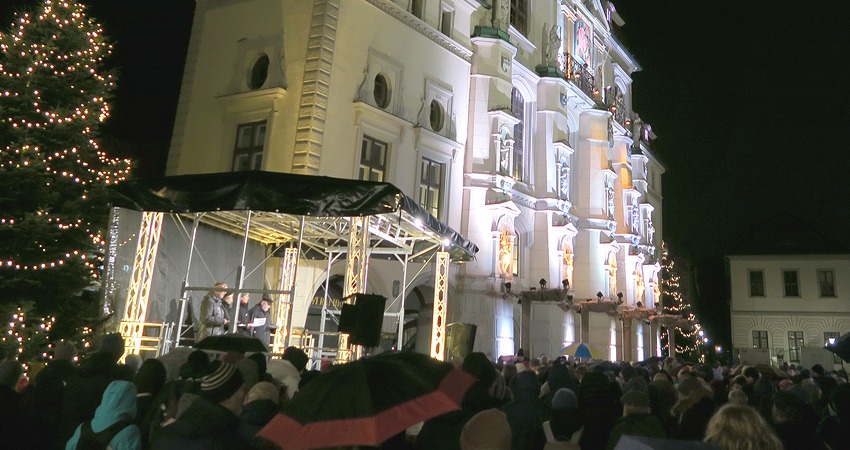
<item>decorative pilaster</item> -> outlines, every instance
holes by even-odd
[[[292,166],[292,173],[318,175],[323,142],[328,103],[331,72],[339,11],[339,0],[313,0],[312,20],[307,43],[306,62],[302,82]]]
[[[280,295],[274,305],[274,315],[275,319],[274,323],[278,328],[275,334],[272,346],[272,352],[276,354],[282,354],[287,345],[287,339],[291,330],[289,328],[289,319],[294,303],[294,299],[292,293],[294,286],[297,267],[297,263],[299,255],[298,248],[292,247],[288,247],[285,251],[281,269],[281,279],[280,281],[281,289],[287,293]]]
[[[448,273],[450,257],[448,252],[441,251],[436,253],[435,281],[434,290],[431,342],[431,347],[430,356],[439,360],[444,360],[445,356],[445,343],[448,281]]]

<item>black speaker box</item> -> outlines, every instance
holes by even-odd
[[[338,327],[338,331],[342,333],[352,333],[356,326],[357,318],[357,312],[355,304],[343,304],[341,309]]]
[[[361,345],[365,347],[374,347],[379,346],[386,298],[380,295],[356,294],[355,304],[357,311],[357,318],[355,327],[351,334],[351,343],[357,345]]]

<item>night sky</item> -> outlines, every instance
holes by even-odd
[[[691,261],[699,295],[698,312],[710,331],[720,338],[728,332],[725,315],[712,313],[728,310],[722,257],[753,232],[754,227],[786,212],[808,221],[838,245],[850,246],[850,234],[844,231],[850,223],[850,183],[845,178],[850,172],[848,145],[850,88],[846,86],[850,37],[845,1],[804,2],[781,0],[767,1],[615,0],[615,5],[627,23],[616,34],[643,67],[634,77],[633,104],[639,115],[653,126],[658,138],[651,146],[667,170],[663,178],[663,235],[672,252]],[[105,142],[138,159],[136,176],[162,175],[175,112],[194,5],[193,0],[88,0],[90,14],[98,19],[116,45],[112,64],[120,68],[117,95],[112,102],[113,115],[101,130]],[[0,8],[1,26],[9,25],[12,7],[33,1],[5,0]]]

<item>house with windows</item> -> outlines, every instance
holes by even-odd
[[[736,350],[752,348],[767,350],[773,363],[787,362],[796,364],[811,365],[807,356],[820,354],[824,345],[832,339],[850,331],[850,251],[832,243],[805,222],[785,214],[780,214],[756,229],[751,237],[741,244],[726,258],[731,297],[730,310],[733,346]],[[830,355],[827,361],[840,367],[841,360]]]
[[[623,21],[612,3],[604,0],[198,0],[166,171],[167,175],[252,170],[286,172],[387,182],[396,185],[430,213],[474,242],[480,248],[475,261],[450,266],[447,322],[477,325],[474,348],[495,358],[524,349],[527,354],[556,354],[565,346],[581,339],[604,351],[612,359],[640,360],[659,353],[658,325],[650,319],[659,294],[663,167],[651,150],[652,130],[632,109],[632,75],[641,66],[615,36]],[[384,271],[385,257],[368,258],[367,292],[387,296],[389,309],[405,294],[404,339],[395,346],[427,350],[433,308],[435,267],[412,263],[408,280]],[[317,313],[314,298],[342,293],[346,275],[345,262],[322,263],[301,260],[292,322],[309,334],[319,329],[318,321],[333,320]],[[548,290],[554,295],[524,302],[523,293]],[[268,266],[280,265],[275,255],[269,255]],[[387,319],[386,330],[398,326]]]

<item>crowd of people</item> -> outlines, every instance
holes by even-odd
[[[596,450],[626,448],[628,439],[651,438],[709,442],[721,449],[811,450],[848,448],[850,441],[850,385],[844,372],[828,371],[817,365],[809,369],[786,367],[787,377],[763,372],[752,366],[738,372],[720,364],[688,364],[672,357],[635,364],[603,362],[577,363],[563,357],[495,362],[477,351],[449,363],[473,375],[477,380],[464,396],[461,408],[408,428],[379,446],[383,449],[535,450],[564,449]],[[277,446],[256,435],[307,384],[322,372],[307,369],[308,357],[300,348],[287,347],[282,360],[269,360],[265,354],[191,352],[173,377],[160,359],[131,357],[120,363],[125,348],[120,334],[104,335],[96,350],[77,361],[75,347],[63,341],[56,344],[47,367],[22,377],[22,364],[11,358],[0,360],[0,429],[4,448],[53,449],[111,448],[115,449],[273,449]]]

